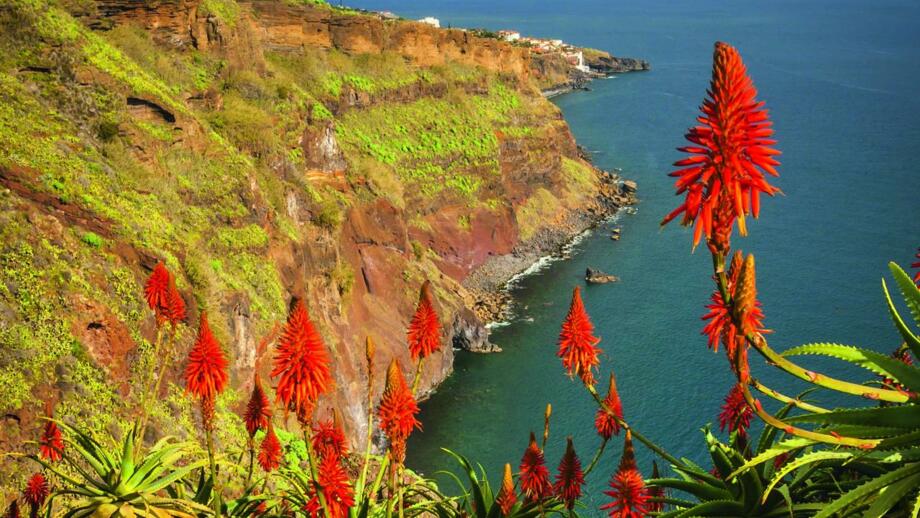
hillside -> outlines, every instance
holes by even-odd
[[[155,319],[142,303],[141,285],[160,259],[173,271],[190,312],[168,381],[177,380],[201,310],[207,310],[214,332],[230,356],[232,389],[218,401],[219,438],[242,434],[238,412],[256,366],[268,380],[271,331],[283,320],[292,296],[303,297],[334,356],[335,400],[352,441],[364,436],[364,337],[373,335],[382,356],[405,355],[405,329],[423,281],[431,279],[445,333],[443,349],[424,365],[422,389],[434,388],[451,371],[453,329],[480,329],[484,295],[465,280],[495,257],[542,255],[631,198],[614,178],[586,163],[558,109],[543,98],[533,78],[529,50],[456,30],[441,30],[416,22],[389,20],[307,1],[161,0],[9,0],[0,5],[0,408],[5,416],[0,432],[0,448],[13,452],[35,434],[46,401],[57,402],[57,414],[102,430],[131,417],[118,413],[150,366]],[[180,383],[164,383],[148,439],[195,428],[181,425],[197,419]],[[18,462],[5,461],[0,486],[22,474]]]

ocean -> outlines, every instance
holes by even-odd
[[[724,355],[708,351],[700,320],[712,289],[710,260],[704,246],[691,254],[691,232],[674,224],[660,230],[659,220],[680,203],[667,176],[708,87],[714,41],[727,41],[739,49],[774,121],[782,163],[777,184],[785,195],[763,201],[761,220],[749,223],[750,237],[734,237],[733,244],[757,256],[758,285],[773,348],[781,350],[807,342],[831,341],[889,351],[900,343],[886,312],[880,286],[889,259],[907,267],[920,243],[920,181],[916,161],[920,146],[920,5],[914,1],[712,1],[676,2],[663,0],[536,2],[524,0],[489,1],[353,0],[352,6],[390,11],[408,17],[436,16],[444,26],[508,29],[649,60],[653,70],[592,82],[590,92],[574,92],[555,99],[580,144],[590,149],[599,168],[622,168],[623,176],[639,182],[638,213],[619,217],[573,245],[570,256],[514,283],[515,318],[506,326],[495,329],[491,339],[505,350],[493,355],[458,354],[453,375],[422,408],[423,431],[412,436],[407,465],[429,475],[453,463],[439,448],[448,448],[479,462],[496,484],[505,461],[517,466],[531,430],[541,433],[545,404],[553,405],[552,431],[546,453],[549,466],[554,470],[569,434],[586,465],[599,442],[593,430],[594,403],[577,382],[568,379],[555,355],[557,335],[574,286],[580,286],[604,348],[599,385],[605,391],[608,370],[615,370],[627,421],[675,455],[708,463],[701,428],[711,422],[717,429],[719,408],[732,380]],[[608,448],[589,480],[588,505],[595,508],[607,498],[601,492],[619,460],[619,440]],[[792,393],[804,387],[752,357],[755,376]],[[588,265],[620,277],[616,284],[584,286],[583,276]],[[833,362],[802,361],[840,376],[869,376]],[[648,477],[653,455],[638,444],[639,466]],[[609,227],[622,227],[620,242],[609,240]]]

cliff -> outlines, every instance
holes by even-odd
[[[508,274],[483,273],[483,265],[508,254],[547,249],[631,199],[616,180],[583,161],[559,111],[539,94],[527,50],[455,30],[439,30],[420,23],[393,21],[312,3],[220,0],[12,0],[0,4],[0,406],[0,449],[16,451],[34,436],[45,401],[55,401],[58,415],[104,429],[124,425],[153,363],[154,321],[141,300],[142,282],[159,259],[168,263],[191,314],[169,357],[174,365],[151,412],[155,424],[147,440],[165,433],[189,435],[196,415],[178,380],[200,311],[208,310],[213,329],[231,358],[231,388],[218,402],[218,441],[243,433],[238,416],[256,368],[268,379],[272,329],[284,319],[291,296],[303,296],[333,355],[336,390],[320,411],[333,404],[343,410],[347,432],[358,443],[366,423],[364,337],[376,339],[381,370],[394,355],[409,370],[404,334],[422,281],[431,279],[445,333],[444,346],[424,367],[422,389],[434,388],[451,370],[455,334],[460,345],[482,335],[483,299],[480,280]],[[0,485],[24,472],[18,461],[5,460]]]

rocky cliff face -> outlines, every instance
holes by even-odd
[[[442,349],[424,365],[422,391],[436,386],[451,370],[454,348],[485,349],[482,295],[514,271],[484,267],[502,257],[526,257],[527,251],[544,251],[629,199],[614,178],[602,174],[581,158],[566,124],[533,84],[527,49],[413,22],[396,22],[322,6],[263,1],[199,0],[59,2],[55,0],[13,0],[0,5],[0,380],[1,448],[14,449],[34,433],[44,400],[56,401],[59,415],[102,428],[124,423],[148,376],[152,362],[153,319],[141,302],[141,285],[155,263],[163,259],[174,273],[191,314],[168,354],[173,366],[151,412],[156,426],[149,440],[163,433],[190,434],[195,414],[178,380],[200,311],[207,310],[216,333],[231,359],[233,388],[219,402],[219,440],[230,441],[241,433],[238,413],[257,369],[268,379],[273,335],[293,295],[304,298],[333,355],[336,389],[318,411],[338,406],[354,443],[365,437],[367,372],[363,346],[366,335],[378,343],[375,395],[382,391],[382,370],[393,356],[410,372],[404,334],[422,281],[431,279],[444,331]]]

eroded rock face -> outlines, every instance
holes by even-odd
[[[311,120],[304,130],[301,140],[301,148],[303,152],[305,164],[308,170],[316,170],[326,173],[336,173],[345,171],[347,163],[336,138],[334,124],[332,120],[323,121],[318,123]]]
[[[96,364],[104,369],[118,385],[123,395],[128,393],[129,362],[136,347],[128,329],[107,307],[98,302],[81,297],[73,302],[75,317],[72,326],[74,336],[78,338]]]
[[[529,75],[529,51],[498,40],[476,37],[465,31],[438,29],[423,23],[403,21],[388,21],[368,16],[351,16],[307,5],[295,6],[271,0],[256,0],[251,3],[264,44],[273,50],[294,50],[306,46],[333,48],[349,53],[380,53],[386,51],[400,54],[421,66],[441,65],[451,61],[480,67],[525,78]]]
[[[489,341],[489,331],[485,327],[481,320],[471,311],[465,308],[456,314],[451,324],[450,329],[453,347],[465,351],[479,353],[488,353],[501,352],[501,348]]]

